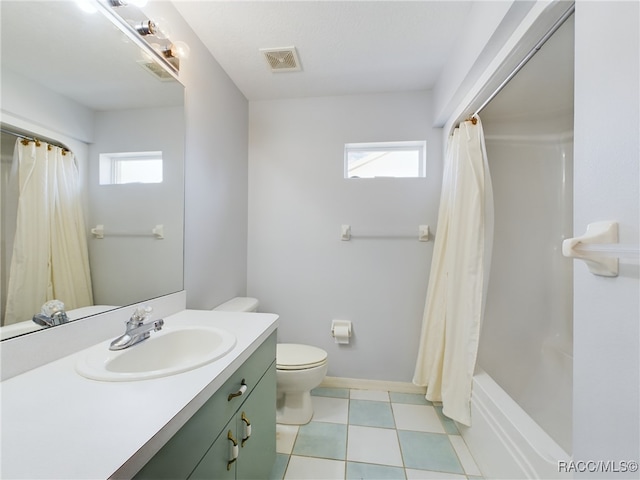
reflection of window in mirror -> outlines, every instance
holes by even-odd
[[[153,151],[151,152],[132,152],[106,153],[100,154],[100,166],[99,181],[100,185],[107,185],[137,183],[162,183],[163,179],[163,160],[161,151]]]

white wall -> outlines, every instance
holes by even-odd
[[[260,298],[261,310],[280,314],[279,341],[308,343],[326,349],[329,354],[329,375],[364,379],[412,381],[433,243],[417,242],[418,225],[436,223],[442,171],[441,130],[432,128],[432,108],[430,92],[400,93],[250,102],[249,171],[249,251],[248,294]],[[344,143],[393,140],[427,140],[427,179],[343,179]],[[353,321],[354,335],[351,345],[337,346],[330,335],[331,319],[346,319]],[[392,234],[407,232],[417,238],[403,239],[358,239],[357,234],[373,231]],[[340,224],[351,224],[354,237],[349,243],[340,240]]]
[[[235,296],[246,294],[247,246],[247,188],[248,102],[175,9],[169,2],[150,2],[147,7],[152,18],[165,17],[172,27],[172,37],[187,42],[190,48],[190,57],[182,62],[180,78],[186,88],[185,105],[186,144],[185,161],[185,285],[188,308],[209,309]]]
[[[26,128],[42,135],[50,135],[52,139],[63,141],[61,137],[69,137],[77,141],[87,143],[93,139],[94,126],[93,119],[93,111],[84,106],[50,90],[35,82],[4,68],[2,72],[2,121],[20,128]],[[66,145],[73,149],[74,145]]]
[[[89,230],[99,224],[104,225],[105,236],[102,240],[89,235],[89,252],[94,299],[94,303],[100,305],[127,305],[138,301],[183,290],[183,236],[184,190],[184,129],[183,106],[173,107],[123,110],[95,113],[95,141],[90,147],[88,188],[89,192]],[[161,151],[163,155],[163,182],[156,184],[99,185],[99,162],[101,153],[138,152],[142,151]],[[164,240],[157,239],[151,235],[153,227],[159,224],[164,226]],[[109,235],[109,231],[147,234],[130,236]]]
[[[639,103],[638,87],[640,83],[639,66],[639,2],[576,2],[575,116],[575,161],[574,234],[583,235],[588,223],[601,220],[616,220],[620,224],[619,241],[624,244],[637,244],[639,239],[640,192],[639,185]],[[622,264],[618,278],[597,277],[589,273],[583,263],[576,261],[574,268],[574,455],[575,460],[638,460],[640,455],[640,424],[639,271],[637,265]],[[637,478],[638,473],[609,473],[610,478]],[[603,473],[594,473],[594,477],[603,478]]]

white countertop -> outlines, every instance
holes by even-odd
[[[237,336],[237,344],[227,355],[207,365],[173,376],[133,382],[105,382],[86,379],[75,372],[75,363],[81,351],[4,381],[0,384],[2,404],[0,475],[2,479],[86,479],[124,478],[133,476],[237,369],[277,327],[277,315],[273,314],[186,310],[165,318],[165,325],[208,325],[229,330]],[[108,348],[110,340],[102,343]]]

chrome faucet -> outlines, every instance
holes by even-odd
[[[52,326],[64,324],[70,321],[64,309],[64,303],[58,300],[52,300],[45,303],[42,307],[41,312],[33,316],[32,321],[38,325],[51,327]]]
[[[142,341],[150,337],[150,331],[160,331],[165,321],[162,319],[151,321],[145,324],[144,322],[150,315],[152,311],[152,307],[137,307],[130,319],[126,323],[126,329],[125,333],[111,342],[110,346],[110,350],[120,350],[125,349]]]
[[[60,311],[54,313],[49,316],[42,313],[39,313],[33,316],[32,320],[37,324],[43,326],[53,326],[58,325],[70,322],[67,315],[64,311]]]

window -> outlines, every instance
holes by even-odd
[[[345,145],[345,178],[372,178],[381,177],[410,178],[425,177],[426,141],[409,141],[405,142],[352,143]]]
[[[134,152],[112,153],[100,154],[100,168],[99,181],[100,185],[126,184],[133,183],[162,183],[163,179],[163,160],[161,151],[154,152]]]

